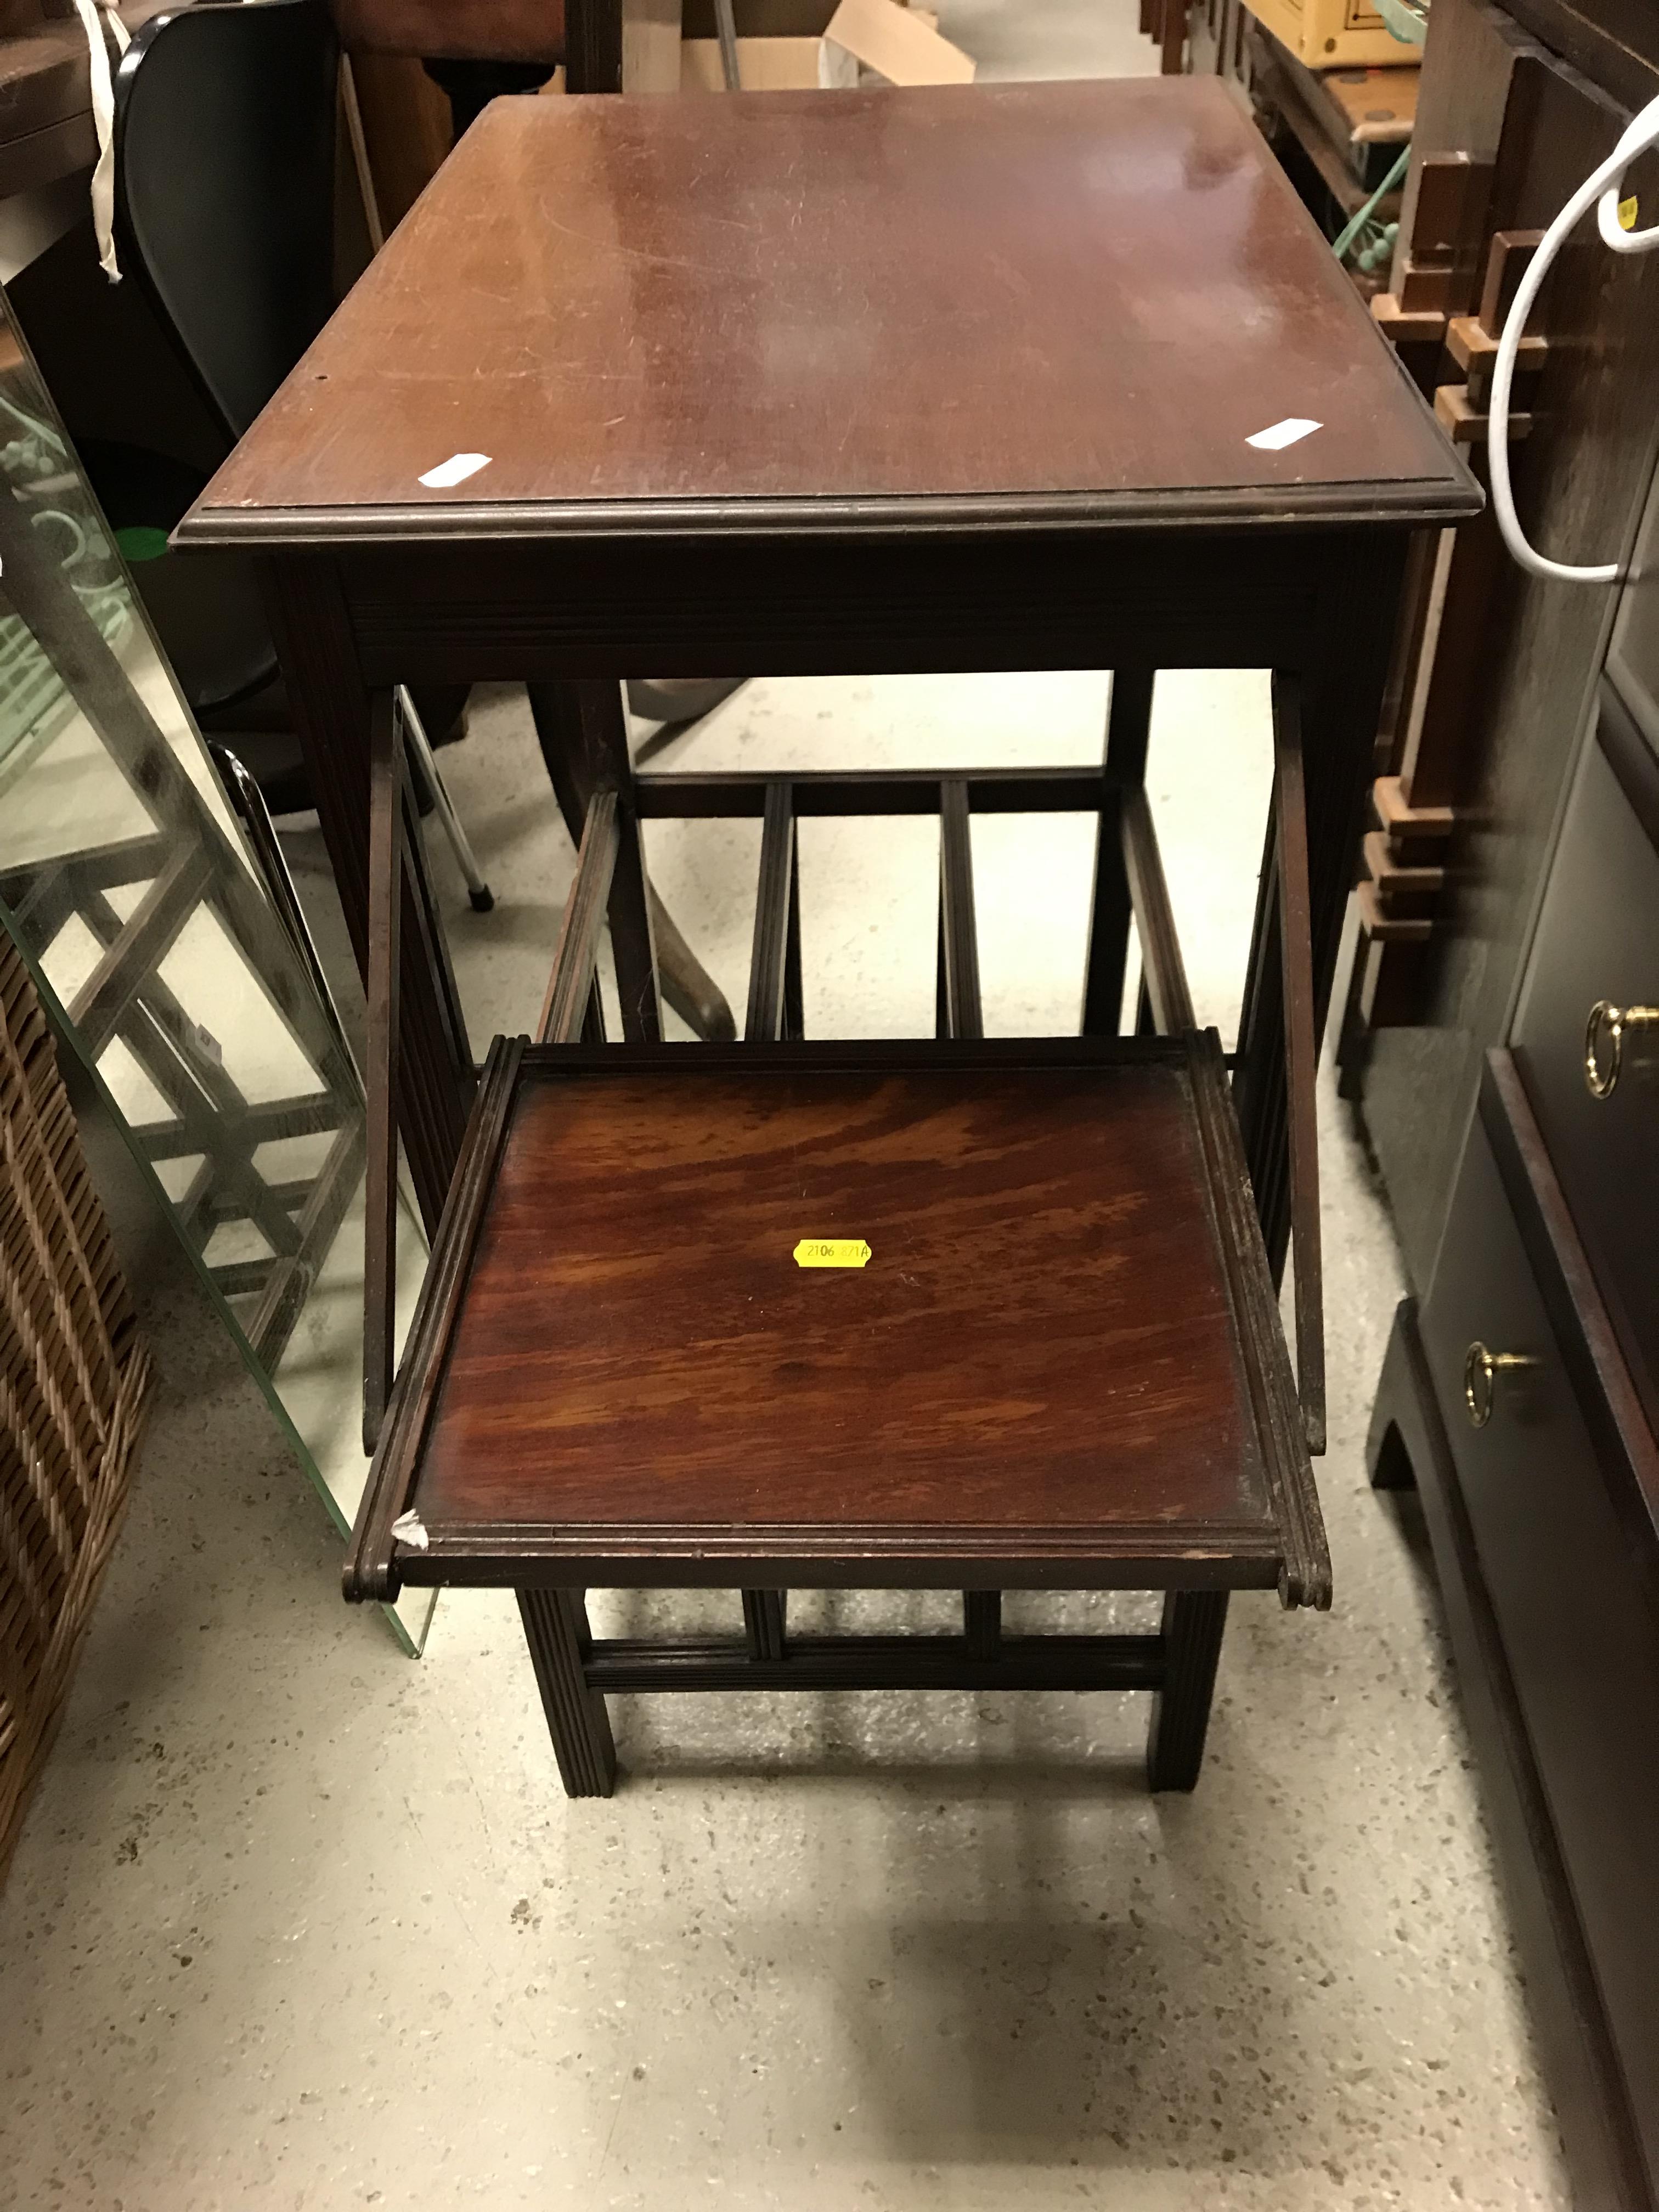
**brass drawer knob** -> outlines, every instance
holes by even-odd
[[[1644,1006],[1620,1008],[1604,1000],[1597,1002],[1590,1011],[1586,1025],[1584,1051],[1584,1078],[1590,1094],[1600,1101],[1613,1096],[1622,1069],[1624,1038],[1627,1030],[1659,1025],[1659,1007]]]
[[[1498,1372],[1533,1368],[1539,1363],[1526,1355],[1492,1352],[1478,1339],[1469,1345],[1464,1362],[1463,1380],[1464,1401],[1471,1425],[1480,1430],[1489,1423],[1494,1407]]]

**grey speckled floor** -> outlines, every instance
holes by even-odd
[[[618,1704],[625,1784],[609,1805],[562,1798],[510,1598],[447,1597],[422,1663],[400,1658],[380,1621],[338,1602],[337,1547],[251,1389],[175,1267],[143,1271],[163,1382],[133,1504],[58,1745],[0,1906],[0,2204],[142,2212],[238,2207],[775,2207],[802,2212],[1205,2208],[1541,2207],[1565,2203],[1412,1501],[1372,1498],[1360,1463],[1364,1420],[1399,1282],[1389,1231],[1340,1107],[1324,1097],[1332,1441],[1322,1476],[1338,1582],[1333,1615],[1283,1617],[1269,1598],[1236,1601],[1204,1782],[1191,1800],[1148,1799],[1139,1777],[1145,1705],[1118,1697],[681,1699]],[[842,757],[1090,757],[1100,742],[1103,676],[750,686],[667,759],[781,763],[809,755],[835,718]],[[1164,684],[1151,777],[1200,1008],[1226,1028],[1249,925],[1252,837],[1267,785],[1263,679],[1248,672]],[[478,1033],[532,1019],[570,865],[517,697],[499,692],[446,767],[501,897],[488,923],[451,896],[458,966]],[[907,1030],[931,1018],[932,847],[902,823],[851,842],[818,824],[804,855],[810,1018],[819,1030]],[[1061,823],[975,830],[988,1010],[994,1030],[1069,1027],[1075,1015],[1088,854]],[[707,827],[658,839],[653,863],[665,896],[735,1000],[743,992],[754,841]],[[1113,70],[1128,46],[1122,3],[1032,9],[1033,38],[1016,51],[1010,9],[957,0],[945,27],[1061,68]]]
[[[1338,1576],[1333,1615],[1284,1617],[1268,1597],[1236,1601],[1204,1782],[1192,1800],[1149,1800],[1139,1778],[1145,1706],[1136,1698],[895,1697],[623,1701],[617,1708],[627,1781],[612,1803],[570,1806],[560,1796],[510,1598],[447,1596],[419,1665],[337,1598],[337,1549],[246,1382],[183,1289],[150,1288],[165,1383],[131,1511],[64,1729],[0,1909],[1,2203],[186,2212],[198,2207],[350,2205],[878,2208],[1540,2206],[1564,2202],[1412,1504],[1371,1496],[1360,1462],[1364,1419],[1399,1281],[1388,1227],[1338,1103],[1324,1098],[1333,1444],[1322,1478]],[[671,757],[784,763],[837,719],[844,750],[873,760],[1085,756],[1099,743],[1104,677],[752,685]],[[1248,923],[1253,866],[1237,826],[1265,793],[1265,686],[1249,672],[1164,682],[1151,777],[1200,1006],[1225,1026]],[[449,775],[502,896],[496,918],[477,923],[450,890],[462,983],[479,1027],[530,1018],[569,868],[519,698],[487,694]],[[932,852],[902,823],[856,854],[820,842],[805,854],[810,1015],[823,1027],[903,1028],[930,994]],[[1087,854],[1046,823],[1044,850],[981,838],[975,858],[993,1025],[1053,1027],[1075,1012]],[[708,830],[655,849],[664,892],[733,996],[741,997],[752,858]]]

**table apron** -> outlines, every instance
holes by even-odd
[[[624,677],[665,670],[683,677],[1102,667],[1133,661],[1166,667],[1302,666],[1318,655],[1319,610],[1332,576],[1361,552],[1353,532],[1283,529],[1199,536],[1166,531],[964,539],[631,541],[419,544],[355,548],[335,555],[362,675],[368,684]],[[275,556],[295,566],[317,556],[297,553]]]

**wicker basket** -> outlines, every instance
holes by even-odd
[[[0,931],[0,1879],[3,1879],[33,1787],[49,1749],[125,1503],[131,1452],[140,1427],[149,1370],[100,1203],[87,1174],[73,1113],[60,1079],[52,1037],[27,969],[11,940]]]

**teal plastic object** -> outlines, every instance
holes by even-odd
[[[1425,40],[1430,0],[1373,0],[1376,9],[1392,36],[1404,44],[1420,46]]]

